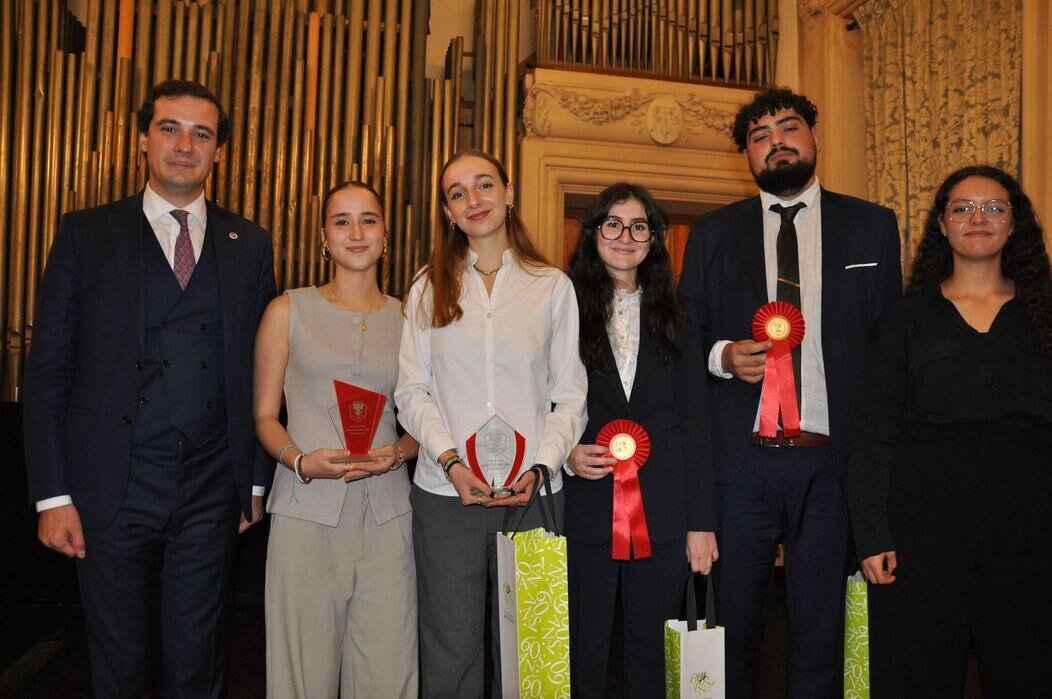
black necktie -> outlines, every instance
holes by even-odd
[[[777,256],[777,273],[776,296],[777,300],[787,302],[801,310],[799,259],[796,228],[793,220],[797,213],[807,205],[801,202],[788,207],[776,203],[769,208],[780,215],[781,221],[776,244]],[[801,346],[792,350],[792,358],[798,406],[802,403],[801,382]]]

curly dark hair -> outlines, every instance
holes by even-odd
[[[765,115],[773,115],[780,109],[793,109],[804,119],[808,126],[813,128],[817,124],[818,109],[807,97],[793,93],[789,88],[779,87],[770,87],[756,93],[752,101],[743,105],[736,114],[732,129],[732,135],[739,152],[746,151],[749,126]]]
[[[637,281],[642,291],[641,308],[641,321],[657,343],[659,356],[663,362],[679,354],[679,330],[685,320],[673,290],[671,262],[665,246],[667,218],[651,194],[639,185],[622,182],[607,187],[592,203],[581,224],[581,232],[567,272],[576,290],[580,314],[580,355],[587,370],[610,374],[617,371],[608,349],[607,325],[611,316],[614,292],[614,282],[599,255],[596,240],[598,227],[607,217],[612,206],[630,199],[636,199],[642,204],[652,231],[651,247],[637,270]]]
[[[949,243],[942,234],[940,220],[948,203],[951,190],[960,182],[971,177],[981,177],[995,181],[1007,190],[1012,213],[1012,233],[1002,251],[1001,266],[1003,275],[1014,283],[1016,296],[1022,303],[1042,352],[1052,359],[1052,273],[1041,226],[1036,219],[1031,201],[1014,178],[999,168],[987,165],[977,165],[958,169],[947,177],[936,192],[906,290],[907,295],[917,293],[947,279],[953,271],[953,256]]]
[[[216,140],[219,147],[225,145],[230,133],[230,122],[228,116],[216,95],[204,85],[191,81],[173,79],[164,81],[155,85],[151,88],[137,113],[137,125],[140,133],[147,134],[154,115],[156,99],[167,98],[173,99],[187,96],[207,100],[216,106],[218,113]]]

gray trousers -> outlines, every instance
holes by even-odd
[[[272,518],[266,569],[267,695],[274,698],[414,699],[418,692],[416,593],[410,513],[376,526],[365,489],[348,491],[337,528],[276,514]]]
[[[491,587],[492,614],[489,619],[494,680],[489,696],[501,697],[497,584],[496,535],[502,528],[506,508],[486,508],[479,506],[463,506],[458,498],[432,494],[413,485],[410,497],[413,508],[414,551],[416,559],[419,608],[421,674],[421,696],[427,699],[480,699],[487,694],[484,682],[486,603],[487,581]],[[527,514],[521,529],[526,530],[542,526],[540,507],[548,504],[538,500]],[[563,492],[553,493],[559,529],[563,527]],[[514,508],[513,524],[518,521],[522,509]]]

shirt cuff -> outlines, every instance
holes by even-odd
[[[61,495],[35,502],[36,512],[39,513],[49,509],[53,509],[61,506],[74,504],[70,495]]]
[[[722,364],[722,353],[727,345],[734,344],[729,340],[720,340],[715,342],[709,353],[708,360],[708,369],[711,374],[719,378],[728,379],[733,378],[733,374],[725,371]]]
[[[266,491],[266,486],[254,485],[252,487],[252,496],[264,496]]]

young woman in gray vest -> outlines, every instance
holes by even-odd
[[[353,182],[336,185],[325,197],[322,256],[333,263],[334,275],[326,285],[291,290],[271,302],[256,336],[255,415],[258,438],[277,462],[274,484],[266,506],[272,517],[266,573],[267,683],[269,697],[416,697],[418,692],[416,588],[407,473],[401,466],[417,454],[418,443],[409,436],[397,437],[393,393],[398,376],[398,352],[402,327],[401,303],[379,291],[377,269],[388,243],[380,197],[366,184]],[[387,397],[369,453],[375,461],[348,461],[334,380]],[[351,417],[368,418],[366,406],[347,401]],[[283,395],[288,409],[288,428],[278,422]]]

